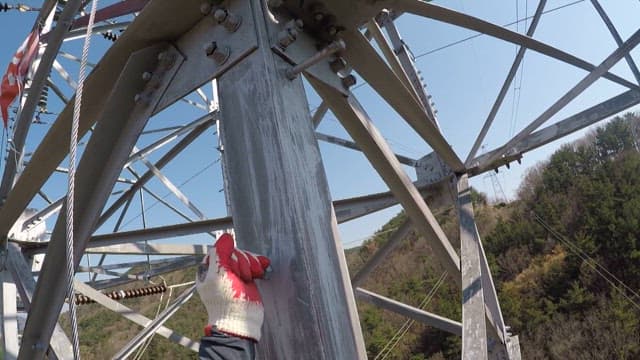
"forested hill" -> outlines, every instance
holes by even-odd
[[[577,142],[562,147],[545,162],[531,169],[521,185],[517,199],[507,204],[489,205],[483,194],[473,193],[476,218],[493,273],[506,322],[520,338],[523,359],[640,359],[640,264],[640,159],[634,134],[640,133],[640,118],[631,113],[610,122]],[[460,321],[460,293],[434,264],[425,241],[411,233],[396,252],[363,283],[361,287]],[[359,302],[360,317],[370,359],[460,359],[460,338],[409,321],[405,318]],[[84,359],[110,358],[139,329],[122,320],[95,305],[80,307],[81,321],[80,331]],[[358,270],[406,218],[401,212],[361,247],[347,251],[347,258],[352,273]],[[166,324],[186,336],[198,337],[206,318],[204,310],[196,296]],[[139,357],[148,359],[167,358],[193,359],[193,354],[156,337]],[[437,215],[444,230],[451,239],[458,238],[456,212],[451,208]],[[126,301],[128,305],[152,317],[158,309],[158,296]],[[193,280],[193,271],[166,276],[168,284]]]

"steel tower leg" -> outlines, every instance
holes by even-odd
[[[229,198],[239,246],[271,256],[275,270],[272,279],[260,284],[265,306],[265,322],[262,339],[258,345],[261,359],[366,359],[366,353],[343,251],[338,235],[329,190],[301,79],[288,80],[284,72],[291,67],[271,50],[267,32],[269,18],[257,2],[251,2],[257,27],[258,49],[218,79],[225,161],[229,177]]]

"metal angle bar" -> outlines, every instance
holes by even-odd
[[[321,103],[316,110],[312,117],[312,122],[313,124],[315,129],[317,129],[322,120],[326,114],[329,108],[327,104],[323,101]]]
[[[31,227],[35,226],[44,221],[52,215],[59,211],[61,207],[64,200],[64,196],[63,198],[57,200],[38,212],[31,217],[25,220],[22,226],[22,231],[26,231]]]
[[[419,98],[411,82],[399,61],[399,60],[375,19],[372,19],[367,22],[366,27],[372,36],[379,48],[382,52],[389,65],[400,81],[404,84],[407,89],[412,90],[412,95],[419,101]]]
[[[367,41],[361,33],[354,31],[344,31],[339,34],[347,45],[344,56],[348,62],[394,109],[439,155],[446,164],[454,171],[464,171],[464,165],[460,159],[435,125],[435,120],[429,119],[426,111],[422,105],[389,68]]]
[[[197,126],[209,122],[213,123],[216,119],[212,112],[193,121],[186,125],[178,127],[171,130],[177,130],[167,135],[166,135],[141,149],[134,152],[129,158],[125,166],[126,167],[139,160],[147,156],[165,145],[192,130]]]
[[[10,243],[8,244],[9,260],[8,264],[19,292],[21,298],[27,312],[29,311],[35,288],[36,283],[31,273],[31,268],[24,257],[18,245]],[[50,348],[58,359],[69,359],[71,354],[73,354],[72,345],[60,325],[57,322],[54,329],[53,335],[49,344]]]
[[[53,67],[53,68],[70,87],[74,90],[77,88],[77,84],[71,77],[71,76],[57,60],[54,60]]]
[[[487,162],[492,162],[503,155],[513,151],[513,148],[518,146],[521,141],[559,111],[567,104],[574,99],[612,67],[626,54],[640,42],[640,28],[620,47],[610,55],[596,68],[571,89],[530,124],[516,135],[503,146],[501,151],[494,155],[489,157]]]
[[[80,261],[90,234],[94,231],[98,216],[103,208],[118,177],[138,137],[177,70],[182,63],[183,59],[176,49],[162,43],[133,52],[122,71],[106,103],[106,107],[96,124],[95,130],[88,143],[79,164],[77,173],[75,207],[77,211],[74,221],[74,255],[76,266]],[[30,359],[43,357],[45,349],[36,344],[48,343],[59,312],[63,304],[65,295],[64,274],[54,269],[65,256],[65,226],[66,218],[63,212],[57,219],[51,237],[42,269],[34,295],[34,301],[25,327],[20,355],[20,359]],[[140,75],[146,71],[154,74],[149,83],[154,84],[152,91]],[[135,101],[126,94],[144,92],[145,100]],[[166,53],[160,60],[157,55],[162,52]]]
[[[388,256],[401,244],[402,240],[408,236],[412,229],[411,221],[407,219],[400,226],[396,231],[391,234],[385,244],[379,249],[375,253],[352,278],[352,286],[356,287],[360,286],[370,273],[376,269],[384,260],[388,259]]]
[[[206,219],[206,217],[189,199],[179,188],[175,185],[155,166],[149,161],[144,158],[140,159],[144,165],[152,172],[155,177],[159,179],[162,184],[168,189],[186,206],[201,220]]]
[[[97,10],[94,22],[100,22],[123,16],[137,12],[143,9],[145,5],[150,1],[148,0],[124,0]],[[89,19],[89,14],[75,19],[71,28],[73,30],[87,26]]]
[[[164,155],[155,165],[156,169],[161,169],[166,165],[208,128],[212,123],[206,123],[198,126],[190,133],[186,136]],[[151,179],[153,178],[153,173],[149,170],[138,179],[138,181],[109,207],[100,217],[97,228],[98,228],[115,213],[115,211],[127,201],[129,197],[131,197],[144,185]]]
[[[598,13],[609,30],[619,48],[621,45],[622,47],[623,41],[611,20],[601,5],[597,0],[591,0],[591,2]],[[628,65],[634,76],[640,86],[640,72],[629,52],[625,56],[625,60],[627,61]]]
[[[200,109],[207,111],[209,111],[208,107],[204,105],[189,99],[183,98],[181,98],[180,101],[184,102]]]
[[[59,54],[60,57],[80,63],[82,59],[72,54],[62,51],[60,51]],[[86,65],[93,68],[94,67],[97,65],[95,63],[87,62]]]
[[[52,202],[48,196],[41,190],[38,193],[38,194],[41,198],[47,202],[47,204],[51,204]]]
[[[338,223],[343,223],[398,204],[398,201],[391,192],[379,193],[334,201],[333,204],[336,214]],[[429,184],[424,184],[414,183],[422,195],[424,199],[440,189],[444,182],[448,183],[448,179],[442,179],[441,181]],[[436,214],[441,209],[437,208],[433,210]]]
[[[76,272],[83,272],[96,274],[103,275],[107,275],[117,277],[123,277],[135,280],[145,280],[145,278],[125,273],[120,273],[116,271],[108,270],[96,267],[91,267],[79,266]]]
[[[160,326],[161,326],[191,298],[195,292],[196,288],[193,285],[192,287],[179,296],[174,302],[161,313],[128,343],[115,355],[114,354],[113,359],[126,359],[144,342],[156,332]]]
[[[430,100],[431,96],[427,93],[426,88],[421,79],[416,68],[413,56],[409,52],[407,46],[402,39],[398,30],[395,25],[394,20],[398,15],[400,13],[388,13],[383,11],[381,24],[386,30],[393,48],[394,53],[398,58],[405,72],[409,78],[414,89],[425,109],[429,118],[434,118],[434,124],[439,127],[437,119],[436,112],[433,108],[432,104]]]
[[[66,96],[57,85],[51,80],[50,76],[47,80],[46,86],[48,86],[61,101],[65,104],[67,104],[69,100]]]
[[[136,244],[126,243],[127,244],[122,244],[106,246],[87,247],[85,253],[102,253],[111,254],[134,255],[147,255],[145,254],[154,255],[207,255],[207,245],[191,245],[169,244],[148,244],[148,245],[137,243]]]
[[[417,189],[403,170],[401,165],[392,153],[390,148],[353,95],[345,98],[339,93],[309,75],[309,82],[328,104],[343,126],[362,149],[364,153],[402,205],[418,232],[424,236],[430,244],[437,260],[449,273],[457,284],[460,284],[460,261],[456,253],[434,216]]]
[[[465,162],[466,167],[470,166],[471,160],[474,158],[495,118],[500,108],[512,82],[523,59],[527,48],[523,46],[521,46],[518,51],[513,63],[494,103],[485,121],[483,126],[470,151]],[[529,28],[526,35],[530,37],[534,34],[546,4],[547,0],[540,0]]]
[[[160,128],[156,129],[148,130],[143,131],[141,135],[153,134],[154,133],[172,131],[177,130],[183,128],[183,126],[172,126],[168,127]]]
[[[422,323],[428,325],[457,336],[462,336],[462,324],[459,322],[419,309],[394,300],[361,288],[356,288],[355,291],[356,297],[360,300],[370,303],[386,310],[394,312]]]
[[[127,179],[122,177],[118,177],[116,180],[117,182],[122,183],[131,184],[135,184],[136,181],[131,179]],[[68,169],[60,166],[58,166],[55,171],[59,173],[68,173]]]
[[[3,359],[9,360],[13,360],[17,359],[19,348],[18,330],[16,293],[16,286],[9,271],[6,269],[0,272],[0,296],[2,297],[1,330],[2,349]]]
[[[501,151],[501,148],[495,149],[474,159],[472,163],[481,165],[469,169],[470,175],[474,176],[498,167],[506,163],[517,160],[525,153],[535,149],[595,123],[605,119],[640,103],[640,92],[632,90],[630,90],[611,98],[572,116],[531,134],[522,140],[519,145],[519,152],[500,159],[496,162],[489,163],[486,159]]]
[[[200,97],[206,104],[210,104],[210,101],[204,92],[201,88],[197,88],[196,91],[196,92]],[[210,108],[209,110],[211,110]]]
[[[125,33],[109,48],[100,61],[100,66],[96,67],[86,79],[81,121],[80,128],[80,137],[84,135],[100,116],[105,107],[106,100],[117,79],[113,74],[122,71],[130,54],[160,39],[177,39],[203,19],[200,11],[189,11],[199,7],[200,2],[193,0],[186,0],[179,2],[152,2],[148,4]],[[6,198],[0,212],[0,234],[6,234],[38,191],[44,184],[56,167],[66,157],[67,149],[63,144],[68,144],[70,123],[73,109],[68,103],[50,128],[33,155],[29,166],[25,167],[10,193],[0,191],[0,199]],[[174,14],[172,21],[168,23],[158,14]],[[136,94],[134,89],[126,89],[125,93],[133,99]],[[53,47],[51,41],[45,53]],[[0,245],[6,240],[0,239]],[[8,172],[14,173],[15,169]],[[10,186],[12,181],[7,181]]]
[[[470,189],[467,176],[463,175],[458,181],[458,211],[461,251],[462,295],[462,323],[463,327],[462,342],[462,357],[466,359],[487,359],[487,338],[485,318],[485,309],[479,249],[480,238],[475,223]]]
[[[161,259],[146,261],[148,260],[131,262],[113,264],[93,266],[91,267],[80,267],[80,270],[90,272],[95,269],[106,270],[111,270],[129,268],[146,265],[165,265],[177,262],[179,261],[182,262],[189,260],[199,259],[198,257],[190,256],[185,256],[181,257],[165,259]]]
[[[123,22],[119,22],[110,24],[95,26],[92,31],[97,34],[97,33],[101,33],[106,32],[113,30],[118,30],[127,28],[131,23],[131,21],[127,21]],[[84,38],[86,35],[86,29],[82,28],[70,31],[65,37],[64,41],[70,41]]]
[[[87,248],[119,244],[123,244],[147,240],[155,240],[190,235],[200,233],[207,233],[231,228],[233,226],[232,219],[228,217],[217,219],[196,221],[189,223],[148,228],[144,229],[92,236]]]
[[[26,99],[23,105],[15,125],[13,140],[14,145],[9,150],[0,187],[0,201],[4,201],[12,187],[17,174],[16,171],[21,165],[23,160],[23,150],[25,142],[40,95],[47,81],[52,64],[62,43],[63,38],[67,31],[67,27],[63,24],[68,24],[78,11],[80,4],[80,0],[70,0],[65,5],[63,10],[58,19],[57,26],[51,31],[51,38],[45,50],[31,83],[29,94]],[[6,238],[0,238],[0,247],[6,246]]]
[[[360,147],[354,142],[328,135],[322,133],[316,132],[316,138],[319,140],[338,145],[347,148],[355,150],[361,151]],[[398,154],[394,154],[400,163],[410,166],[415,167],[417,166],[417,160],[406,157]]]
[[[121,315],[131,321],[143,327],[149,326],[153,321],[141,314],[110,298],[80,281],[76,279],[74,283],[76,290],[92,299],[106,308]],[[170,329],[163,326],[157,328],[156,333],[164,337],[173,342],[183,346],[197,353],[199,349],[199,343],[181,335]]]
[[[194,220],[169,203],[161,197],[155,193],[151,191],[146,187],[141,188],[145,191],[160,203],[162,204],[177,214],[184,219],[190,222],[193,222]]]
[[[479,245],[480,262],[482,273],[482,284],[485,306],[486,304],[486,314],[491,326],[493,326],[498,335],[502,340],[504,342],[505,337],[508,337],[504,320],[498,298],[497,293],[490,269],[482,243],[480,240]]]
[[[586,61],[547,44],[536,40],[532,38],[469,15],[465,14],[430,3],[417,0],[392,0],[388,2],[396,10],[412,13],[417,15],[469,29],[509,42],[527,47],[532,50],[580,68],[590,72],[594,70],[596,66]],[[605,72],[603,77],[614,82],[631,89],[640,90],[639,86],[633,83],[612,73]]]
[[[176,262],[154,268],[149,271],[142,271],[135,274],[138,276],[147,279],[186,268],[195,266],[201,262],[202,256],[196,256],[193,260],[187,261]],[[124,285],[136,281],[136,280],[120,277],[122,278],[115,278],[96,281],[94,287],[97,289],[101,289]]]

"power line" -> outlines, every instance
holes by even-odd
[[[421,57],[423,57],[448,48],[465,42],[481,36],[486,34],[482,33],[479,33],[468,37],[442,46],[428,51],[417,55],[415,58],[416,60]],[[543,14],[547,14],[585,1],[586,0],[578,0],[573,2],[550,9],[541,13]],[[533,16],[529,16],[522,19],[506,24],[501,26],[506,27],[520,23],[518,22],[526,21],[533,18]]]
[[[565,244],[569,250],[579,257],[599,275],[632,304],[638,309],[640,309],[640,305],[627,295],[627,293],[617,285],[609,277],[605,276],[604,272],[616,281],[621,286],[630,292],[636,297],[640,297],[640,295],[628,286],[621,280],[609,271],[581,249],[552,228],[538,215],[534,211],[532,213],[536,221],[541,225],[558,240]]]
[[[218,159],[212,162],[211,162],[200,170],[191,176],[179,185],[176,188],[181,189],[185,185],[203,173],[210,168],[215,164],[221,160]],[[124,224],[123,227],[131,223],[135,220],[141,217],[144,211],[148,211],[160,203],[157,199],[155,202],[145,209],[142,209],[142,212],[137,215]],[[169,191],[160,198],[164,199],[173,193]]]
[[[415,322],[413,319],[408,319],[398,330],[390,340],[376,356],[373,360],[384,360],[390,355],[393,350]],[[439,278],[436,283],[430,291],[425,297],[418,307],[420,309],[422,309],[429,304],[432,299],[439,288],[443,283],[447,274],[446,270]]]

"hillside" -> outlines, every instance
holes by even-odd
[[[494,275],[506,322],[519,335],[524,359],[640,359],[640,297],[635,293],[640,287],[640,157],[635,138],[640,122],[636,115],[628,114],[612,121],[575,143],[563,146],[547,161],[530,170],[521,187],[517,200],[502,206],[490,206],[482,194],[474,193],[474,205],[479,229]],[[361,287],[460,321],[459,292],[433,263],[425,241],[411,233],[394,254],[366,280]],[[460,359],[460,339],[419,324],[408,324],[404,318],[362,303],[358,307],[370,358],[403,359]],[[80,333],[84,359],[107,359],[140,329],[95,305],[82,305],[80,309]],[[387,239],[388,235],[406,218],[401,212],[359,248],[348,250],[346,254],[351,272],[355,273]],[[187,336],[199,338],[207,314],[195,296],[166,325]],[[194,355],[156,336],[140,358],[192,359]],[[152,317],[158,309],[160,296],[124,301],[128,305]],[[453,208],[439,215],[439,220],[448,237],[457,238],[457,220]],[[192,280],[194,273],[190,270],[165,276],[168,285]],[[395,334],[402,334],[395,345],[391,341]]]

